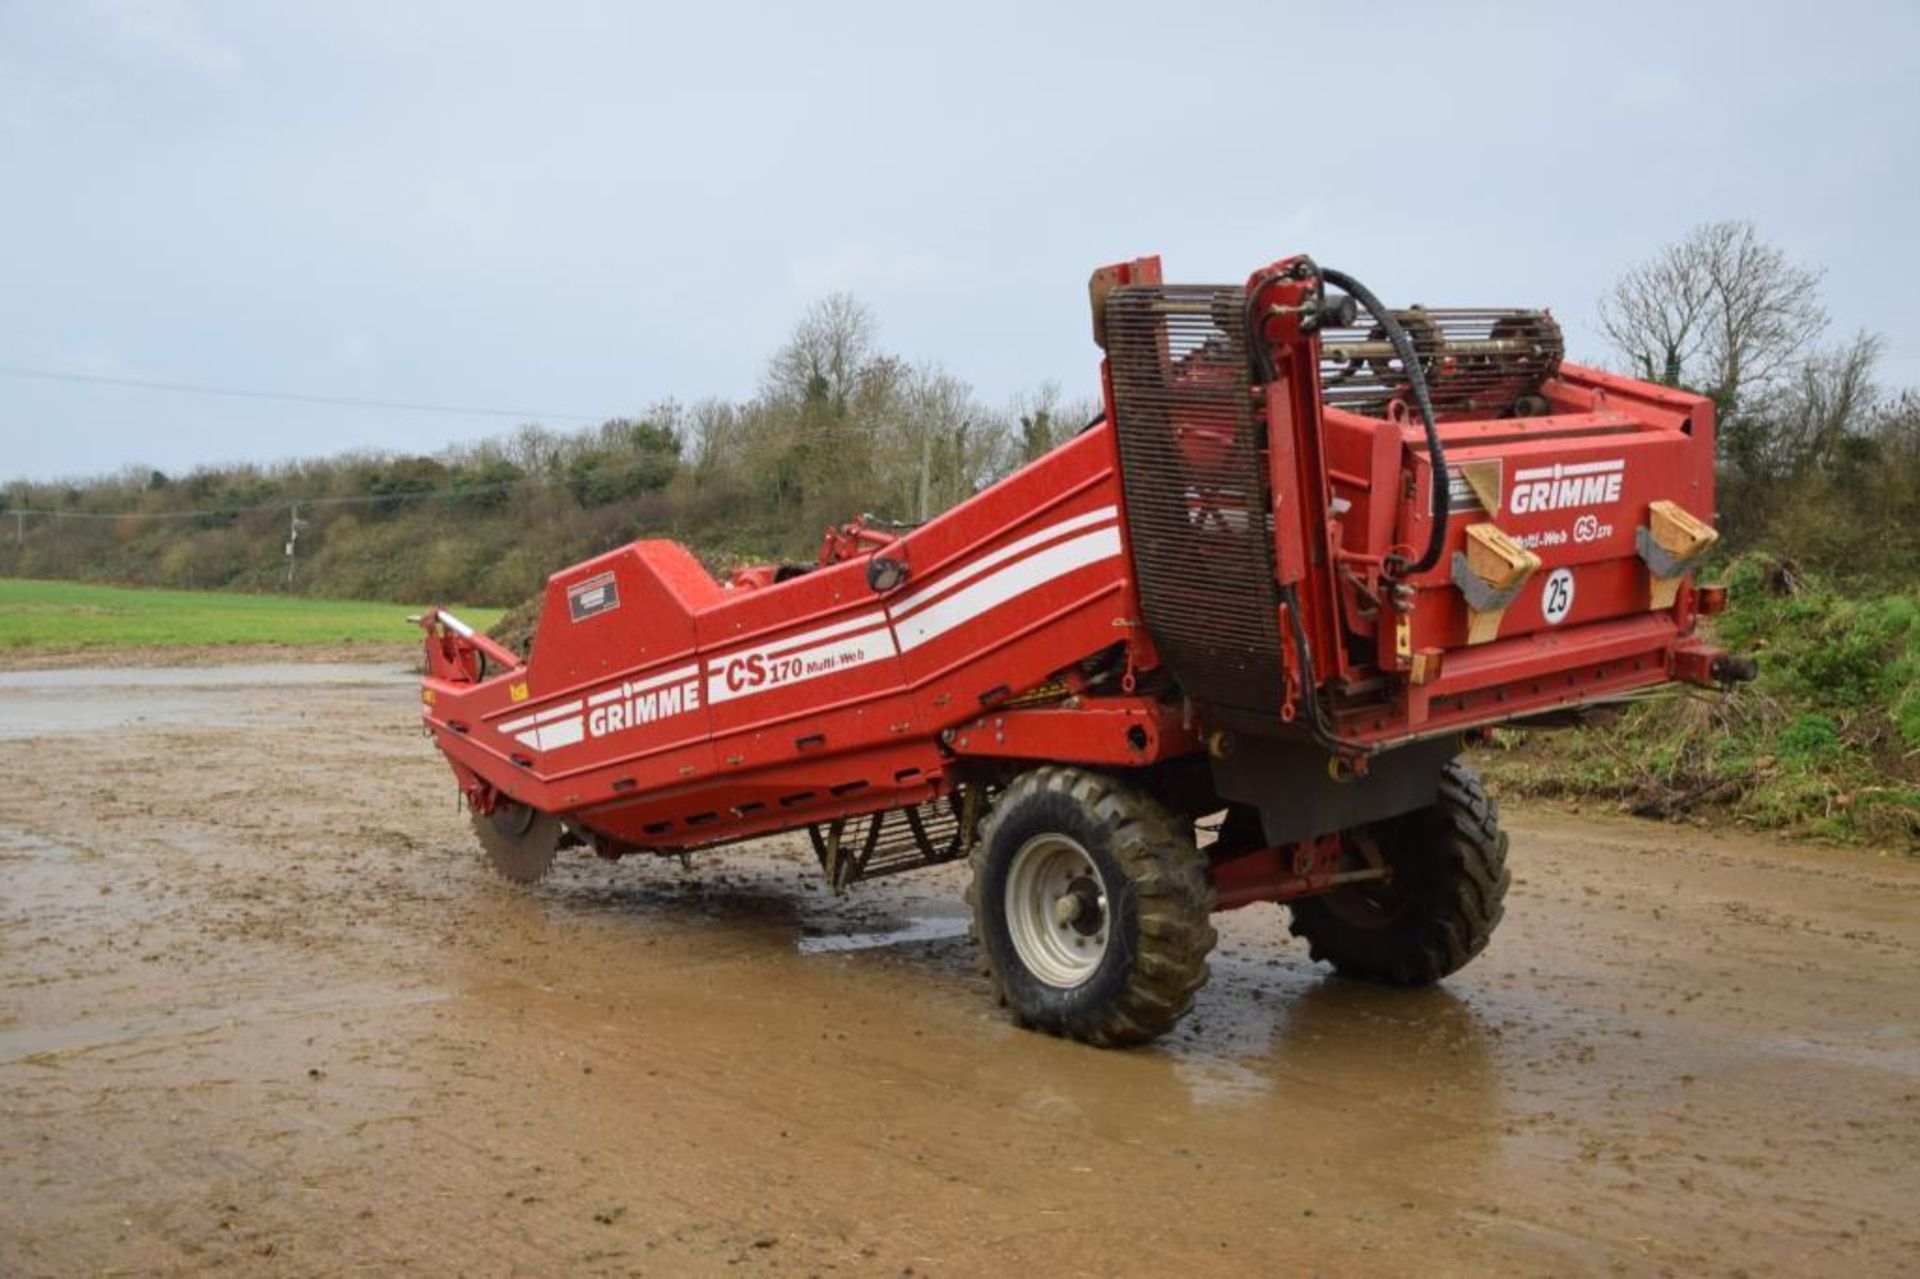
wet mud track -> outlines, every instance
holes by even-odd
[[[1222,916],[1222,946],[1194,1017],[1154,1049],[1106,1054],[1010,1029],[975,972],[953,867],[828,895],[800,841],[770,841],[679,866],[567,856],[553,880],[529,892],[494,881],[479,863],[444,767],[413,721],[410,680],[390,667],[286,667],[0,679],[0,1273],[600,1273],[961,1274],[1043,1265],[1050,1273],[1910,1273],[1920,1245],[1920,867],[1856,852],[1783,848],[1736,835],[1538,812],[1509,812],[1517,884],[1491,951],[1441,989],[1401,993],[1335,980],[1310,963],[1271,906]]]

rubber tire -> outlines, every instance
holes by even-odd
[[[1330,963],[1340,974],[1403,986],[1430,985],[1459,970],[1484,950],[1502,916],[1511,877],[1506,865],[1508,838],[1498,825],[1498,808],[1473,770],[1456,760],[1445,766],[1436,805],[1368,827],[1393,870],[1401,896],[1389,918],[1367,927],[1340,913],[1342,905],[1363,901],[1366,885],[1351,885],[1324,896],[1291,903],[1291,931],[1307,941],[1312,959]]]
[[[984,973],[1018,1025],[1108,1048],[1144,1044],[1171,1029],[1185,1014],[1208,977],[1207,957],[1217,939],[1210,918],[1214,900],[1202,856],[1195,847],[1188,829],[1149,796],[1116,779],[1077,768],[1048,766],[1021,775],[996,801],[970,858],[972,877],[967,896]],[[1033,976],[1018,956],[1005,915],[1005,880],[1016,852],[1031,838],[1046,831],[1069,835],[1087,851],[1104,883],[1109,904],[1110,941],[1099,967],[1080,986],[1054,987]]]

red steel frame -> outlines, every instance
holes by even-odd
[[[1027,761],[1069,761],[1102,768],[1139,768],[1206,750],[1205,716],[1167,690],[1135,589],[1109,381],[1106,420],[930,522],[897,537],[856,526],[827,537],[820,568],[777,584],[769,570],[744,570],[723,586],[675,542],[637,541],[552,576],[536,650],[526,662],[437,609],[429,614],[423,717],[473,806],[486,812],[503,797],[567,817],[608,851],[680,850],[923,802],[951,791],[962,769]],[[1365,613],[1362,596],[1395,598],[1380,569],[1390,551],[1425,544],[1433,472],[1418,426],[1323,408],[1317,340],[1296,319],[1310,289],[1283,260],[1249,278],[1257,305],[1282,308],[1266,330],[1276,376],[1264,389],[1280,580],[1297,585],[1320,679],[1340,733],[1363,770],[1366,750],[1505,720],[1679,677],[1705,682],[1715,654],[1695,636],[1695,591],[1689,581],[1670,608],[1654,609],[1634,536],[1657,498],[1712,517],[1713,416],[1706,400],[1569,365],[1542,389],[1552,411],[1532,418],[1442,422],[1449,463],[1496,462],[1503,471],[1499,509],[1455,515],[1440,564],[1403,584],[1400,604]],[[1547,570],[1570,568],[1578,584],[1572,615],[1550,623],[1535,592],[1515,599],[1493,643],[1466,644],[1467,611],[1447,563],[1480,518],[1533,543]],[[1333,867],[1317,841],[1216,868],[1223,906],[1320,890]],[[1521,474],[1593,463],[1622,478],[1606,511],[1512,510]],[[1076,664],[1117,647],[1126,669],[1120,692],[1094,696],[1080,685]],[[1157,258],[1105,268],[1095,284],[1158,283]],[[1377,665],[1358,661],[1356,637],[1370,637]],[[1338,695],[1370,684],[1391,691],[1365,700]],[[1056,690],[1046,706],[1023,704],[1041,687]],[[1422,683],[1415,678],[1417,656],[1434,658]],[[869,575],[879,557],[901,571]]]
[[[1098,710],[1119,719],[1103,734],[1087,719],[1063,737],[1060,710],[1005,710],[971,733],[967,726],[1085,656],[1125,642],[1137,659],[1152,660],[1138,619],[1111,435],[1096,429],[885,548],[908,571],[905,584],[883,596],[868,586],[866,558],[835,562],[780,584],[727,591],[674,542],[637,542],[557,574],[549,583],[538,647],[526,666],[491,644],[489,657],[507,670],[475,685],[448,656],[479,640],[444,636],[431,645],[423,713],[473,801],[484,808],[496,792],[545,811],[567,813],[597,832],[638,848],[683,848],[925,801],[946,791],[950,764],[963,753],[993,754],[996,729],[1050,752],[1077,740],[1093,762],[1145,764],[1194,746],[1160,704],[1144,696],[1099,698]],[[676,712],[613,731],[592,718],[610,692],[667,682],[680,693]],[[618,607],[569,623],[569,589],[611,574]]]

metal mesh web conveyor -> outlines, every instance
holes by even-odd
[[[1418,355],[1437,413],[1498,417],[1511,412],[1557,372],[1565,347],[1559,326],[1546,312],[1503,309],[1411,309],[1391,312],[1403,325]],[[1322,400],[1329,406],[1371,416],[1383,415],[1390,401],[1406,393],[1407,374],[1378,320],[1362,307],[1354,326],[1326,328],[1321,334]]]
[[[1137,581],[1148,628],[1186,694],[1223,721],[1263,727],[1277,724],[1284,695],[1273,531],[1263,423],[1250,393],[1251,377],[1243,323],[1244,291],[1234,286],[1163,286],[1115,288],[1106,300],[1105,325],[1124,492]]]

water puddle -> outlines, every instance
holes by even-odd
[[[900,927],[885,931],[830,935],[803,936],[796,940],[797,950],[804,955],[857,952],[919,942],[942,941],[966,936],[969,922],[963,917],[915,917]]]
[[[79,1019],[57,1024],[0,1028],[0,1066],[23,1062],[55,1066],[61,1059],[105,1049],[147,1047],[158,1041],[173,1041],[201,1037],[270,1021],[345,1014],[446,1002],[447,992],[436,989],[409,989],[370,986],[351,989],[338,989],[227,1005],[164,1010],[120,1018]]]
[[[297,711],[264,709],[253,701],[262,692],[305,687],[406,686],[417,678],[401,666],[359,663],[287,663],[198,668],[85,668],[0,672],[0,740],[22,740],[53,733],[108,731],[133,727],[234,727],[297,720]]]

